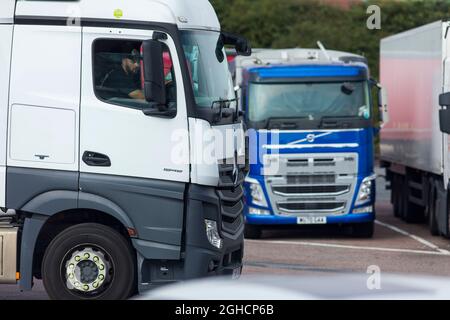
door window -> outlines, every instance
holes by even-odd
[[[116,105],[138,109],[148,108],[150,104],[145,100],[143,80],[142,41],[120,40],[97,40],[94,44],[94,80],[95,92],[98,98],[106,102]],[[176,102],[176,84],[172,59],[168,47],[164,45],[165,49],[163,55],[165,80],[167,97],[170,106],[173,107]]]

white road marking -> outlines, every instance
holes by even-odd
[[[262,244],[260,243],[271,244],[292,245],[311,246],[316,247],[337,248],[342,249],[363,250],[376,251],[389,252],[412,253],[417,254],[434,255],[449,256],[450,252],[443,250],[443,252],[439,251],[414,250],[408,249],[385,248],[381,247],[354,246],[350,245],[344,245],[325,243],[310,242],[300,241],[292,241],[264,240],[245,240],[246,242],[255,243]]]
[[[446,255],[450,255],[450,251],[443,249],[439,248],[438,246],[418,236],[412,234],[395,226],[376,220],[375,223],[379,225],[390,229],[405,236],[409,237],[428,247],[441,253]]]

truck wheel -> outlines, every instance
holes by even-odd
[[[352,227],[352,236],[356,238],[372,238],[374,233],[374,220],[370,222],[354,224]]]
[[[250,225],[246,224],[245,227],[244,233],[244,237],[247,239],[260,239],[262,235],[262,230],[260,226]]]
[[[86,223],[70,227],[59,234],[50,244],[45,253],[42,264],[42,273],[43,283],[48,294],[51,299],[81,299],[85,300],[94,299],[100,299],[115,300],[128,298],[135,286],[135,263],[134,254],[130,246],[124,237],[110,227],[93,223]]]

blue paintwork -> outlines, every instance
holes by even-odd
[[[364,67],[356,66],[327,65],[303,65],[281,66],[274,65],[276,66],[252,67],[247,70],[251,73],[257,73],[260,78],[297,78],[306,77],[310,78],[325,77],[355,77],[364,75],[366,70]]]
[[[246,223],[250,224],[261,225],[292,225],[297,224],[297,217],[280,217],[272,215],[264,216],[254,215],[250,215],[246,211],[245,217]],[[362,214],[349,214],[336,217],[337,216],[331,216],[327,217],[327,224],[337,224],[356,223],[360,223],[369,222],[374,220],[374,213],[364,213]]]
[[[374,170],[374,136],[376,132],[376,128],[371,127],[354,130],[327,130],[277,131],[270,132],[266,130],[249,130],[250,154],[250,171],[248,176],[259,181],[265,195],[268,204],[267,208],[260,207],[251,203],[251,197],[246,196],[247,205],[245,209],[246,223],[261,225],[297,224],[297,217],[284,217],[276,216],[270,203],[264,181],[264,176],[261,175],[263,166],[262,161],[264,154],[279,153],[284,154],[319,153],[358,153],[358,168],[357,183],[352,202],[346,215],[327,217],[327,224],[340,224],[369,222],[375,220],[375,212],[360,214],[352,214],[353,209],[370,205],[374,207],[375,199],[375,183],[372,192],[371,201],[356,207],[355,203],[358,192],[363,179],[373,174]],[[248,72],[257,72],[259,77],[284,78],[288,76],[305,77],[326,77],[351,76],[364,70],[364,67],[322,66],[312,66],[254,67],[244,71],[244,79],[248,79]],[[323,146],[311,148],[292,148],[270,149],[272,145],[292,145],[290,144],[305,145],[347,145],[339,148]],[[248,206],[269,210],[270,215],[260,216],[248,214]],[[331,132],[330,134],[317,138],[311,143],[305,140],[309,134],[318,135]],[[249,186],[246,182],[244,186],[246,195],[250,195]]]

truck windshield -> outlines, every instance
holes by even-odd
[[[212,107],[215,102],[222,101],[228,101],[236,99],[226,57],[225,52],[219,42],[220,32],[192,30],[191,31],[181,31],[181,39],[188,66],[196,103],[200,107]],[[235,107],[236,103],[234,101],[229,107]]]
[[[370,104],[368,83],[364,81],[359,82],[310,83],[280,84],[272,84],[251,83],[249,90],[249,120],[253,122],[268,120],[272,118],[302,118],[312,120],[320,120],[324,117],[348,118],[353,118],[370,119]]]

